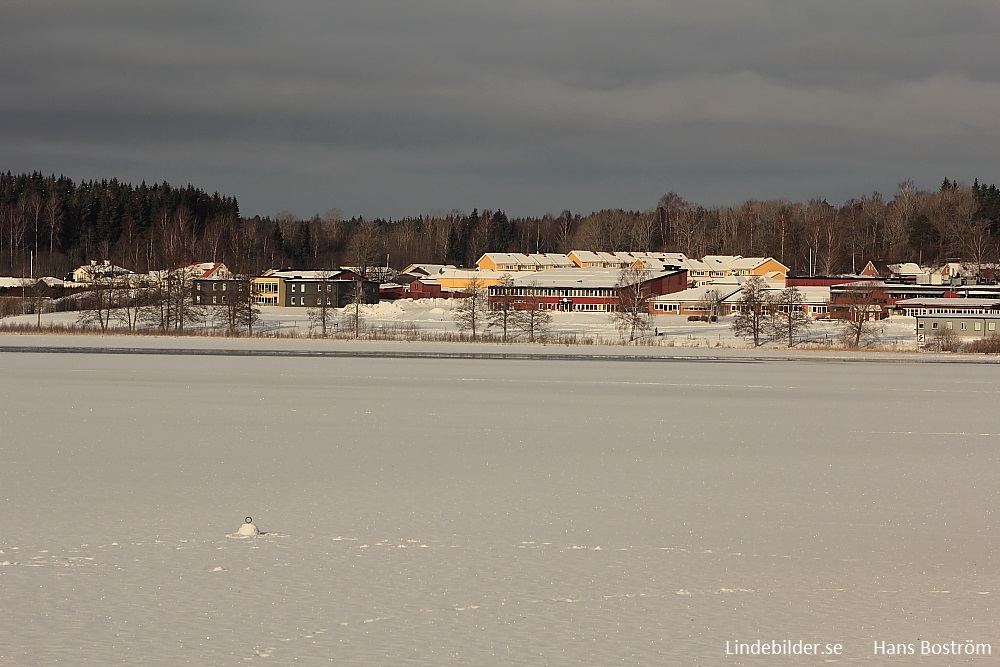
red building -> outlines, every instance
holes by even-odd
[[[618,310],[622,289],[638,285],[643,295],[649,297],[680,291],[687,288],[688,278],[686,269],[670,268],[661,271],[643,270],[593,269],[575,268],[571,269],[551,269],[513,277],[508,285],[501,283],[488,287],[488,298],[491,309],[505,299],[513,299],[515,308],[522,309],[605,312]],[[626,284],[621,284],[625,275]]]
[[[837,318],[857,317],[860,312],[868,312],[871,319],[882,319],[894,312],[901,312],[895,305],[899,300],[918,298],[951,298],[958,297],[959,293],[951,287],[938,285],[918,285],[880,281],[865,281],[842,284],[830,288],[830,317]]]
[[[380,298],[389,300],[398,299],[453,298],[456,292],[443,289],[439,281],[433,278],[408,274],[400,274],[395,278],[393,283],[383,284],[380,288]]]

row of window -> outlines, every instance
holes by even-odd
[[[618,294],[617,290],[600,288],[588,289],[537,288],[530,287],[524,288],[511,288],[505,291],[503,288],[491,288],[490,293],[493,296],[501,296],[505,295],[518,296],[533,296],[566,297],[572,296],[579,297],[614,297]]]
[[[653,307],[654,311],[679,313],[679,304],[673,303],[662,303],[654,302]],[[698,312],[705,312],[709,310],[708,306],[700,304],[692,304],[685,306],[685,311]],[[808,306],[808,312],[816,314],[824,314],[829,312],[829,307],[824,305],[818,306]],[[737,304],[729,304],[729,313],[734,314],[740,312],[741,305]],[[792,307],[785,305],[777,307],[780,312],[787,313]],[[762,311],[766,314],[768,310],[766,306]]]
[[[290,288],[290,292],[294,293],[296,292],[307,293],[309,290],[309,284],[288,283]],[[322,292],[325,284],[325,290],[332,293],[334,285],[331,283],[317,283],[314,292]]]
[[[983,321],[973,321],[973,331],[983,331]],[[996,332],[996,322],[991,321],[986,323],[986,330],[992,332]],[[969,330],[969,322],[961,321],[959,324],[959,330],[965,331]],[[945,321],[943,330],[954,330],[954,323],[951,321]],[[941,322],[931,322],[931,329],[936,330],[940,329]],[[925,330],[925,323],[920,321],[917,326],[918,330]]]
[[[290,305],[300,305],[304,306],[309,305],[322,305],[322,297],[308,298],[303,296],[301,297],[292,296],[290,299]],[[326,299],[326,305],[331,305],[331,301],[328,296]]]
[[[1000,314],[1000,311],[993,309],[983,309],[972,311],[966,308],[907,308],[906,313],[910,316],[923,315],[946,314],[972,315],[981,314]]]

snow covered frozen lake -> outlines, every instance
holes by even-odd
[[[843,655],[780,664],[902,664],[899,658],[873,656],[873,642],[984,641],[1000,652],[998,482],[997,367],[988,364],[887,361],[840,363],[815,357],[763,361],[735,354],[717,359],[447,358],[469,346],[389,347],[440,351],[439,357],[309,356],[333,345],[327,341],[213,341],[143,339],[137,346],[166,348],[166,354],[98,354],[86,347],[131,345],[118,339],[11,336],[0,342],[0,665],[100,664],[575,665],[771,665],[767,657],[726,655],[727,641],[790,640],[843,644]],[[251,346],[257,356],[170,354],[169,345]],[[928,658],[927,664],[991,664],[964,657]],[[259,538],[236,536],[247,515],[263,533]]]

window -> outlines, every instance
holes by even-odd
[[[953,324],[951,321],[947,321],[946,324],[946,329],[948,330],[952,330],[953,328]]]
[[[994,322],[989,322],[987,326],[988,330],[991,331],[995,331],[996,329],[996,323]]]
[[[936,329],[935,330],[939,328],[939,323],[937,322],[933,322],[932,325],[932,329]]]
[[[974,325],[974,330],[977,331],[981,331],[982,329],[982,322],[976,321]]]
[[[963,321],[963,322],[960,323],[960,329],[964,331],[965,330],[967,330],[967,323]]]

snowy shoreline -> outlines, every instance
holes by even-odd
[[[231,338],[188,336],[131,336],[125,335],[0,333],[0,352],[213,356],[438,359],[605,361],[789,361],[998,364],[1000,358],[980,355],[928,352],[895,352],[872,350],[777,349],[719,348],[547,344],[378,341],[284,338]]]
[[[7,318],[2,322],[15,330],[0,329],[0,351],[88,351],[92,353],[258,356],[495,359],[541,359],[631,361],[636,360],[857,361],[1000,364],[999,358],[981,355],[917,351],[914,318],[897,316],[880,322],[874,345],[854,350],[836,346],[840,330],[835,321],[816,321],[794,349],[772,342],[756,349],[733,333],[730,319],[709,323],[689,321],[685,315],[658,315],[651,318],[649,334],[636,344],[623,345],[607,313],[554,312],[549,341],[540,343],[448,340],[460,335],[451,313],[454,304],[449,300],[434,299],[412,300],[385,301],[365,307],[364,322],[379,339],[311,338],[307,309],[262,306],[258,334],[251,338],[224,336],[211,315],[191,327],[188,336],[158,335],[150,331],[135,335],[119,329],[106,334],[76,329],[76,313],[51,313],[41,315],[42,331],[34,331],[36,316],[26,315]],[[397,335],[413,335],[413,341],[393,337]]]

